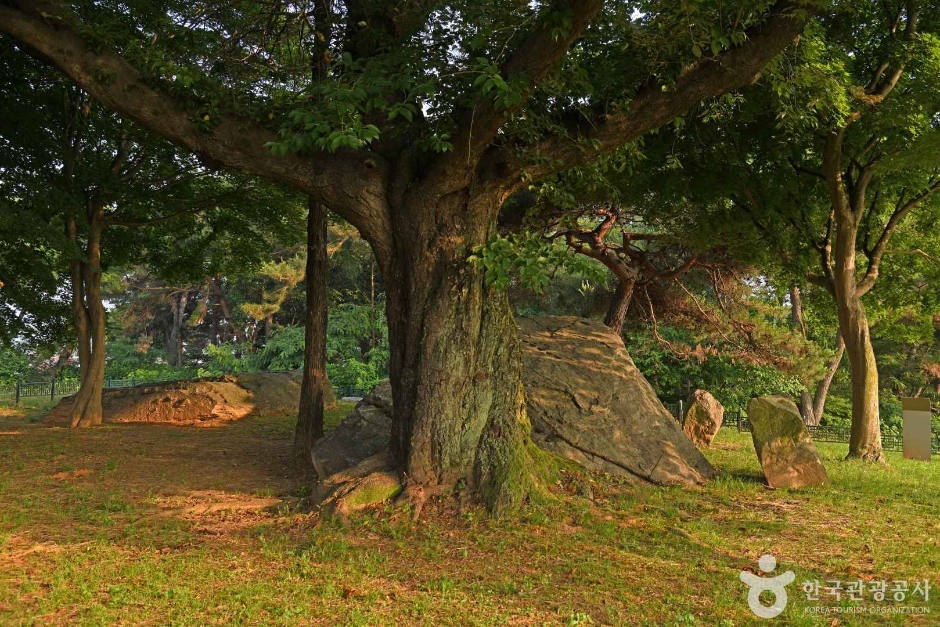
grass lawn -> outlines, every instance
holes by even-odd
[[[291,468],[286,457],[293,430],[293,417],[247,419],[225,427],[205,429],[148,425],[111,425],[90,430],[51,429],[35,422],[42,403],[23,410],[0,406],[0,624],[257,625],[739,625],[784,623],[797,625],[940,624],[940,591],[902,603],[866,601],[865,606],[929,605],[930,615],[818,615],[805,611],[854,604],[821,596],[820,602],[807,601],[800,587],[804,580],[929,580],[940,589],[940,461],[915,464],[890,453],[887,469],[842,460],[847,445],[819,445],[832,480],[831,486],[795,492],[769,490],[763,484],[749,436],[723,429],[708,455],[721,474],[702,489],[656,488],[567,471],[552,488],[556,499],[529,508],[513,520],[496,520],[477,510],[457,514],[450,502],[429,503],[416,524],[404,511],[387,508],[358,516],[345,527],[303,510],[309,479]],[[786,612],[774,621],[760,621],[749,612],[740,570],[753,570],[763,552],[776,555],[779,571],[794,570]],[[230,509],[268,499],[284,502],[268,510]],[[591,480],[594,500],[577,496]]]

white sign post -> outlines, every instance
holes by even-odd
[[[931,461],[931,411],[929,398],[902,398],[903,416],[903,454],[905,458],[914,460]]]

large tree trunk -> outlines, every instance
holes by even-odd
[[[840,331],[845,344],[851,368],[852,388],[852,421],[848,457],[884,463],[880,427],[878,375],[876,360],[871,342],[868,322],[862,298],[867,288],[859,288],[856,263],[859,230],[867,206],[865,193],[872,178],[872,170],[863,168],[853,180],[851,168],[847,176],[842,171],[844,128],[827,136],[823,157],[823,171],[832,204],[832,218],[835,228],[835,245],[830,287],[837,306]],[[852,183],[847,189],[846,180]]]
[[[856,220],[837,220],[834,270],[833,275],[834,293],[837,305],[840,331],[844,340],[851,368],[852,390],[852,421],[849,448],[849,457],[880,462],[884,462],[880,426],[878,376],[877,364],[871,342],[867,317],[856,282],[856,239],[858,224]]]
[[[852,423],[849,456],[874,461],[884,461],[880,429],[878,374],[877,365],[870,338],[868,323],[862,303],[847,303],[845,307],[847,319],[843,326],[848,328],[846,335],[846,347],[852,372]]]
[[[396,246],[382,273],[386,280],[391,355],[390,366],[394,406],[391,451],[404,470],[406,488],[418,499],[448,490],[464,481],[469,492],[480,496],[493,511],[507,511],[517,507],[532,487],[532,448],[521,380],[520,345],[506,294],[484,284],[483,271],[466,261],[475,246],[484,245],[495,226],[497,202],[496,193],[480,193],[474,197],[461,193],[439,199],[407,198],[394,213]]]
[[[84,262],[78,261],[79,272],[75,271],[75,263],[72,264],[73,284],[73,311],[76,317],[81,373],[81,386],[71,406],[71,427],[86,427],[100,425],[102,421],[102,392],[105,368],[105,354],[106,316],[101,293],[101,235],[103,228],[103,205],[94,202],[90,208],[88,234]],[[67,232],[71,237],[75,232],[74,219],[70,217]]]
[[[631,303],[635,282],[619,279],[617,289],[613,297],[609,308],[604,320],[604,324],[620,335]]]
[[[303,463],[310,463],[313,443],[323,435],[324,403],[324,393],[326,382],[326,340],[328,319],[327,286],[329,268],[327,253],[327,207],[310,200],[307,224],[307,255],[305,271],[306,279],[306,305],[304,359],[301,395],[293,447],[295,459]]]

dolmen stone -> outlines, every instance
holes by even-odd
[[[708,448],[722,426],[724,414],[724,408],[714,396],[705,390],[696,390],[692,395],[690,404],[686,413],[683,428],[684,432],[698,448]]]
[[[775,488],[797,488],[828,483],[828,475],[794,401],[786,396],[767,396],[751,399],[748,404],[748,414],[754,446],[769,486]]]
[[[523,380],[534,443],[540,447],[572,460],[591,470],[615,474],[659,485],[699,485],[713,476],[714,470],[659,399],[651,386],[633,362],[619,334],[597,321],[575,317],[532,316],[517,319],[522,350]]]

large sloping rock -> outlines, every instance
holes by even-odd
[[[797,488],[829,482],[828,476],[794,401],[786,396],[769,396],[751,399],[748,404],[748,420],[751,425],[752,436],[756,452],[769,486],[776,488]]]
[[[581,318],[537,316],[518,319],[519,336],[523,346],[523,377],[534,440],[540,447],[557,453],[593,470],[629,476],[658,484],[699,484],[714,475],[712,467],[683,431],[675,419],[661,403],[650,385],[633,363],[619,335],[599,322]]]
[[[599,322],[573,317],[532,317],[519,319],[519,334],[523,347],[523,377],[534,441],[538,446],[566,457],[592,470],[627,476],[658,484],[698,484],[713,476],[713,469],[659,400],[652,388],[632,362],[619,336]],[[343,422],[314,445],[314,462],[321,477],[330,476],[387,450],[390,435],[392,402],[389,383],[385,381],[363,399]]]
[[[696,390],[692,395],[690,404],[685,416],[683,430],[692,442],[699,448],[708,448],[722,426],[724,414],[724,406],[708,392],[704,390]]]

